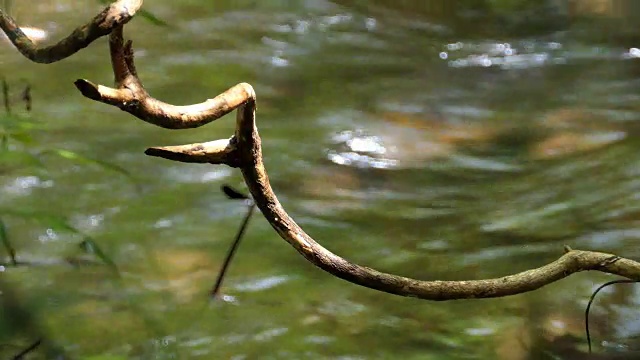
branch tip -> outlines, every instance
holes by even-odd
[[[92,100],[101,101],[101,94],[96,85],[89,81],[84,79],[79,79],[74,82],[75,87],[82,93],[82,95]]]

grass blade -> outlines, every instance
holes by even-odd
[[[60,157],[74,162],[97,166],[120,174],[127,178],[131,182],[137,186],[138,184],[136,180],[132,174],[127,170],[115,164],[97,159],[86,157],[75,152],[63,149],[49,149],[41,152],[40,155],[52,154]]]
[[[79,245],[82,250],[86,253],[94,256],[113,269],[116,274],[119,274],[117,266],[113,260],[98,246],[96,241],[91,237],[85,234],[73,226],[69,224],[65,218],[41,212],[33,211],[0,209],[0,215],[14,216],[20,218],[35,221],[50,228],[54,231],[61,232],[65,232],[81,236],[83,240]]]
[[[85,238],[79,245],[82,250],[86,253],[96,257],[111,268],[119,276],[119,271],[117,266],[113,260],[105,253],[91,237],[85,236]]]
[[[50,228],[55,231],[79,233],[79,231],[67,223],[66,219],[62,217],[42,212],[27,210],[21,210],[1,208],[0,211],[0,215],[12,216],[27,220],[35,221]]]
[[[0,138],[0,151],[7,151],[9,150],[8,139],[9,141],[9,136],[5,133],[4,132]]]
[[[41,160],[37,157],[25,151],[16,151],[6,148],[2,151],[0,151],[0,170],[5,172],[11,170],[20,168],[35,167],[40,169],[44,169],[45,167]]]
[[[1,241],[6,250],[9,255],[11,263],[13,266],[17,266],[18,264],[16,257],[16,252],[11,243],[9,239],[7,229],[6,231],[6,226],[3,220],[1,218],[0,221],[0,243]]]
[[[31,134],[25,131],[15,131],[11,132],[8,132],[4,134],[7,138],[7,142],[9,138],[16,141],[26,145],[31,144],[33,144],[33,138]]]
[[[148,11],[144,10],[140,10],[138,13],[141,17],[145,18],[148,21],[157,26],[161,26],[168,27],[169,25],[168,23],[161,19],[157,17],[153,14]]]
[[[9,114],[11,113],[11,107],[9,93],[9,89],[7,81],[3,77],[2,81],[2,85],[3,99],[5,110],[6,113]]]

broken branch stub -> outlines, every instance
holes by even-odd
[[[88,23],[77,28],[69,35],[54,45],[44,47],[37,45],[28,38],[21,30],[13,18],[0,9],[0,27],[5,33],[9,39],[19,51],[23,55],[32,61],[38,63],[51,63],[59,61],[68,57],[86,47],[98,38],[109,34],[116,28],[120,27],[130,21],[142,5],[143,0],[119,0],[112,3],[103,10]]]

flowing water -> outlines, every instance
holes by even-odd
[[[632,25],[640,10],[634,1],[324,1],[159,1],[145,3],[146,9],[171,24],[163,28],[137,17],[125,30],[135,44],[138,72],[151,95],[174,104],[197,103],[243,81],[253,84],[258,96],[258,123],[263,141],[266,166],[276,193],[289,213],[322,245],[352,261],[384,271],[420,279],[458,280],[498,277],[546,264],[560,256],[564,247],[612,252],[630,258],[639,258],[640,217],[640,111],[640,37]],[[90,162],[52,156],[43,157],[44,167],[0,163],[0,214],[23,265],[1,267],[0,352],[4,358],[42,337],[41,356],[63,353],[72,358],[115,359],[396,359],[476,359],[581,358],[586,348],[582,315],[592,290],[612,277],[596,273],[578,274],[533,293],[501,299],[436,303],[393,296],[349,284],[310,265],[279,237],[259,215],[254,218],[225,283],[223,300],[210,302],[206,296],[246,209],[241,203],[228,200],[219,189],[224,183],[243,189],[239,171],[227,167],[176,163],[144,156],[145,147],[208,141],[231,136],[235,124],[231,115],[197,130],[171,131],[153,127],[118,110],[83,98],[72,85],[78,77],[109,85],[112,81],[106,39],[102,39],[63,62],[46,66],[29,63],[8,44],[0,42],[0,70],[16,94],[25,82],[33,87],[33,112],[21,115],[35,123],[32,143],[9,142],[9,149],[37,153],[47,149],[63,149],[124,168],[130,176]],[[640,331],[637,288],[630,284],[604,290],[593,309],[591,330],[597,352],[623,356],[637,350]],[[98,7],[90,2],[24,0],[13,4],[12,11],[21,24],[44,29],[52,42],[94,15]],[[81,233],[91,237],[122,272],[119,280],[108,267],[80,256]]]

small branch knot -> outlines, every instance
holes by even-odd
[[[116,105],[119,108],[123,111],[130,113],[134,112],[138,110],[140,106],[140,101],[137,99],[133,99],[129,101],[124,101]]]
[[[616,255],[612,255],[612,256],[606,259],[599,264],[600,268],[604,268],[615,263],[621,259],[622,258]]]

